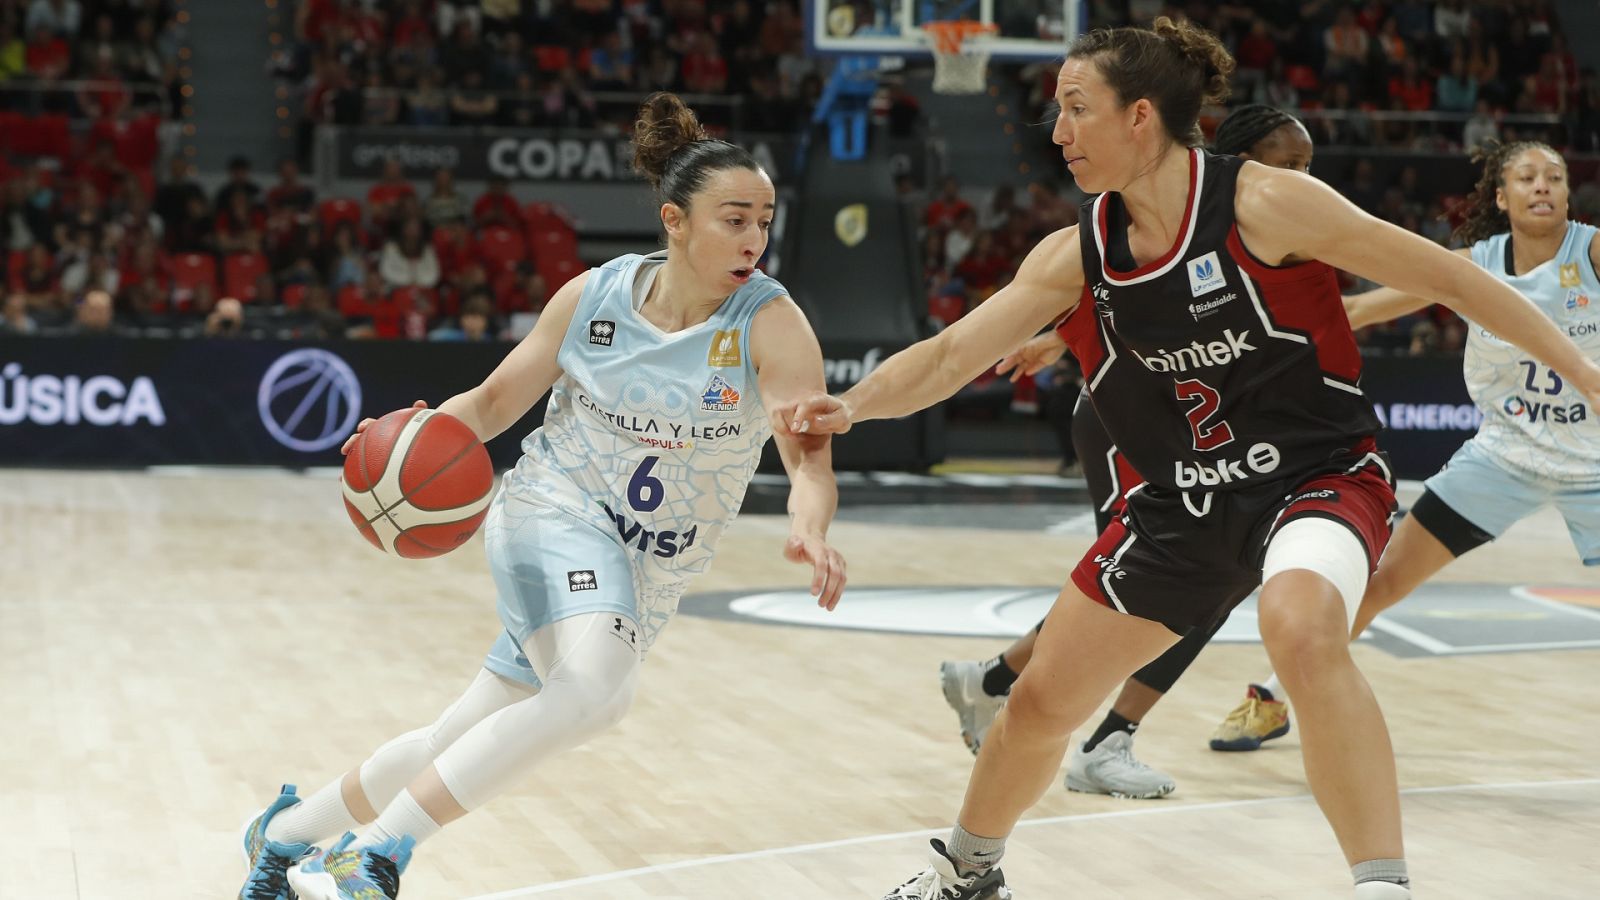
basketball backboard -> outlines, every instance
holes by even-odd
[[[992,58],[1007,60],[1055,59],[1064,56],[1068,41],[1078,36],[1082,28],[1082,0],[808,0],[807,35],[811,51],[821,55],[878,55],[926,57],[932,53],[920,27],[928,21],[966,19],[999,27],[997,34],[982,39]]]

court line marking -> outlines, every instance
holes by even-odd
[[[464,900],[509,900],[549,893],[559,890],[690,868],[884,842],[941,836],[948,833],[949,827],[850,838],[691,859],[606,873],[471,897]],[[1274,805],[1315,801],[1311,794],[1263,798],[1071,815],[1021,820],[1016,829],[1078,822]],[[1600,786],[1600,777],[1536,782],[1473,783],[1404,789],[1399,792],[1403,796],[1460,792],[1552,788],[1582,786]]]

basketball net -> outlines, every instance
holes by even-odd
[[[951,95],[982,94],[987,88],[986,72],[990,53],[984,40],[971,40],[976,37],[992,35],[998,31],[997,26],[969,20],[930,21],[921,27],[932,46],[935,68],[932,90],[937,93]]]

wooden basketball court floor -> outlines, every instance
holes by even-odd
[[[309,793],[394,735],[429,721],[468,683],[496,630],[490,581],[477,542],[440,561],[406,562],[372,551],[345,520],[332,476],[267,471],[130,473],[0,471],[0,537],[5,548],[0,641],[0,899],[233,898],[242,877],[237,827],[287,780]],[[519,786],[422,847],[404,882],[404,898],[875,898],[922,867],[927,837],[948,828],[972,764],[936,684],[940,659],[992,656],[1005,640],[806,628],[682,614],[649,657],[635,708],[619,728],[534,772]],[[1412,871],[1422,898],[1600,898],[1600,649],[1402,658],[1365,645],[1354,651],[1384,704],[1397,747]],[[1305,787],[1295,733],[1254,754],[1213,754],[1204,741],[1250,679],[1265,675],[1265,653],[1256,643],[1212,646],[1138,733],[1139,756],[1176,776],[1179,791],[1163,801],[1117,801],[1053,789],[1016,832],[1005,867],[1019,898],[1346,898],[1349,875]],[[1041,532],[842,521],[833,531],[858,588],[914,585],[1057,586],[1088,537]],[[1544,512],[1444,572],[1445,583],[1595,586],[1554,514]],[[783,518],[747,514],[735,524],[700,592],[758,591],[802,586],[806,573],[780,559]]]

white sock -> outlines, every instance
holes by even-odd
[[[353,843],[352,849],[372,847],[409,834],[419,845],[443,828],[423,810],[408,789],[402,791],[383,811],[370,829]]]
[[[342,778],[332,781],[299,803],[280,812],[271,819],[266,830],[267,839],[275,842],[313,844],[357,828],[360,824],[347,808],[342,795]]]
[[[1275,701],[1283,701],[1286,697],[1281,684],[1275,673],[1272,673],[1266,681],[1259,683],[1261,687],[1265,688],[1272,696]]]
[[[1355,900],[1409,900],[1412,896],[1409,887],[1385,881],[1368,881],[1355,886]]]

